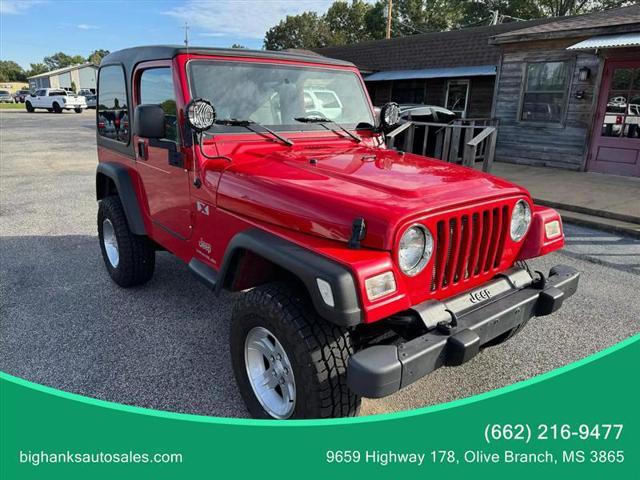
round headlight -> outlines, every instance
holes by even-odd
[[[433,251],[433,237],[427,228],[418,224],[410,227],[405,231],[401,238],[399,247],[398,258],[399,266],[403,273],[409,276],[414,276],[422,271],[430,259]]]
[[[518,242],[523,238],[527,231],[531,222],[532,215],[531,214],[531,210],[527,202],[520,200],[515,205],[512,214],[510,229],[510,234],[513,241]]]

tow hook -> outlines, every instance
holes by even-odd
[[[445,311],[449,313],[451,317],[451,319],[447,321],[440,321],[437,325],[437,330],[442,333],[446,335],[451,335],[456,327],[458,326],[458,320],[456,315],[453,311],[446,309]]]
[[[547,279],[543,272],[537,270],[534,272],[537,276],[538,277],[534,279],[531,286],[538,289],[544,289],[547,283]]]

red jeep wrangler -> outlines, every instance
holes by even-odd
[[[110,54],[100,64],[97,110],[99,163],[96,177],[99,241],[108,273],[119,286],[131,287],[151,280],[156,250],[167,250],[183,260],[194,275],[212,290],[237,292],[230,334],[231,360],[239,388],[251,415],[262,418],[315,418],[357,415],[361,397],[382,397],[393,393],[442,366],[463,364],[486,346],[503,342],[522,329],[531,317],[552,314],[577,288],[579,273],[566,265],[553,268],[547,276],[531,272],[523,261],[563,247],[562,220],[554,210],[534,205],[526,189],[469,168],[385,148],[384,134],[397,123],[397,104],[385,105],[378,121],[356,66],[319,56],[280,52],[154,46],[127,49]]]

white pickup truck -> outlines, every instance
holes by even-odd
[[[25,107],[28,112],[33,112],[36,108],[45,109],[50,112],[60,113],[64,110],[73,110],[77,113],[80,113],[87,108],[86,101],[84,96],[79,96],[71,92],[68,92],[63,89],[44,88],[37,90],[29,95],[25,101]]]

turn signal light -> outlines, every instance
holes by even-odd
[[[365,284],[368,298],[372,301],[379,298],[396,291],[397,288],[393,272],[389,271],[382,274],[366,279]]]
[[[555,238],[561,235],[561,230],[560,223],[558,220],[554,220],[545,224],[545,232],[547,239],[550,239]]]

